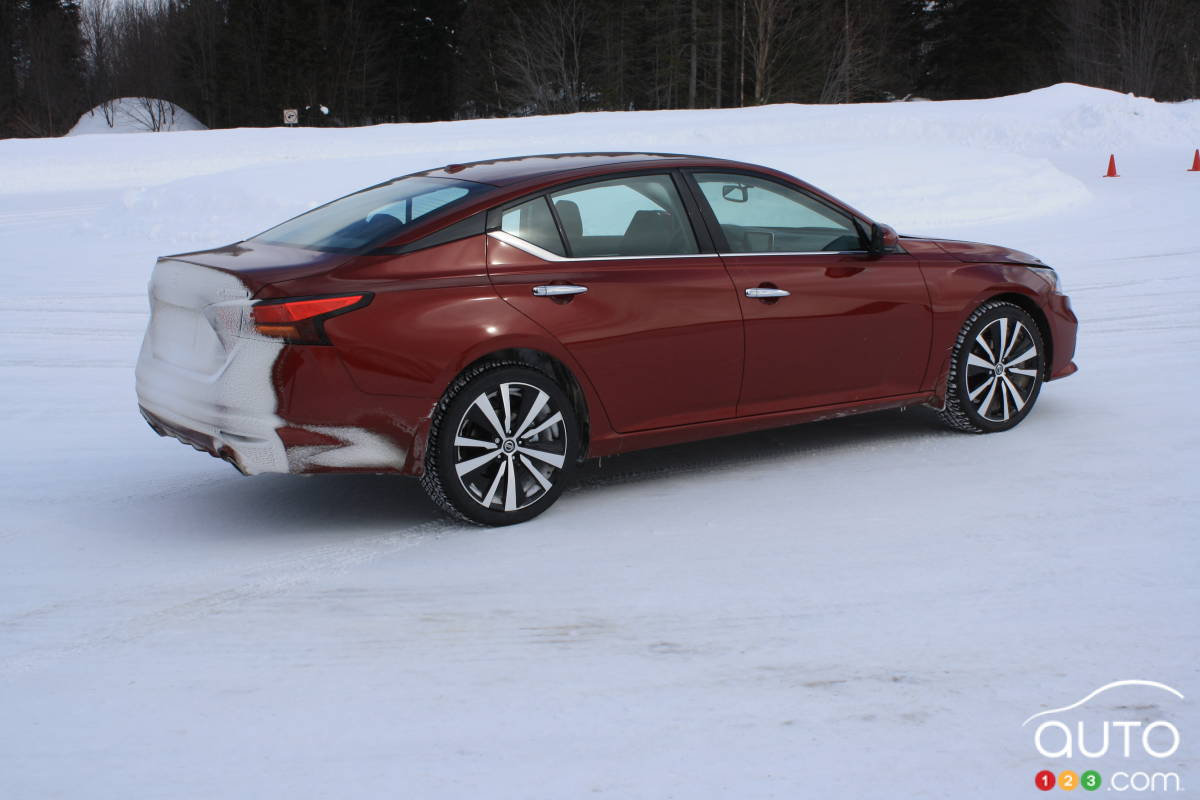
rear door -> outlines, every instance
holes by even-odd
[[[927,291],[916,259],[900,251],[877,257],[866,253],[852,217],[793,185],[760,176],[734,172],[696,170],[689,175],[703,204],[734,283],[745,321],[745,369],[738,414],[749,415],[873,399],[919,392],[928,359],[932,323]]]
[[[488,270],[501,296],[560,340],[583,367],[599,394],[615,430],[626,432],[734,417],[741,383],[743,340],[741,312],[727,271],[702,229],[699,236],[691,223],[674,174],[663,172],[601,179],[548,192],[495,211],[489,216]]]

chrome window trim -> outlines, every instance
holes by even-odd
[[[803,256],[826,255],[867,255],[870,251],[862,250],[851,250],[847,251],[767,251],[745,252],[734,252],[720,253],[720,255],[728,257],[735,257],[752,256],[756,257],[767,256]]]
[[[496,230],[488,232],[488,236],[517,248],[544,261],[557,262],[627,261],[632,260],[729,257],[800,256],[865,255],[869,252],[864,250],[840,251],[813,251],[793,252],[705,253],[689,254],[579,257],[568,257],[555,254],[505,231]]]
[[[572,257],[560,256],[544,249],[505,231],[500,230],[488,231],[489,236],[519,249],[546,261],[563,262],[621,261],[655,259],[708,258],[718,257],[718,253],[705,253],[661,255],[606,256],[588,257]]]

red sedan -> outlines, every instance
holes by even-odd
[[[1077,321],[1053,271],[1031,255],[990,245],[902,236],[810,185],[770,168],[704,157],[628,153],[551,155],[452,165],[403,177],[346,196],[233,246],[160,258],[150,285],[151,316],[135,376],[141,411],[153,429],[227,460],[244,473],[362,471],[414,474],[441,508],[471,522],[501,525],[530,519],[556,501],[580,459],[866,411],[928,403],[955,429],[977,433],[1008,430],[1030,413],[1043,382],[1072,374]]]

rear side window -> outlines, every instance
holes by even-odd
[[[849,216],[799,191],[772,181],[735,173],[696,173],[694,177],[721,227],[732,253],[847,251],[862,249],[862,244],[857,229]]]
[[[565,251],[556,224],[551,214],[545,197],[540,196],[503,212],[501,219],[501,230],[559,256],[565,256]]]
[[[405,231],[408,226],[430,214],[448,210],[490,187],[466,181],[419,176],[398,179],[351,194],[308,212],[254,237],[255,241],[329,252],[357,252],[383,245]]]
[[[671,178],[665,175],[628,177],[587,184],[553,193],[550,197],[570,247],[570,254],[575,258],[688,254],[698,253],[698,247],[685,210]]]

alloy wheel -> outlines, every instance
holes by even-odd
[[[475,396],[460,420],[454,439],[454,470],[463,489],[479,505],[491,511],[514,512],[532,505],[552,490],[564,465],[568,450],[568,429],[561,409],[557,408],[550,394],[534,385],[518,381],[508,381]]]
[[[966,397],[978,415],[989,422],[1003,423],[1021,412],[1029,402],[1037,387],[1041,361],[1037,339],[1026,325],[1019,320],[1001,315],[983,327],[973,339],[966,364]]]

